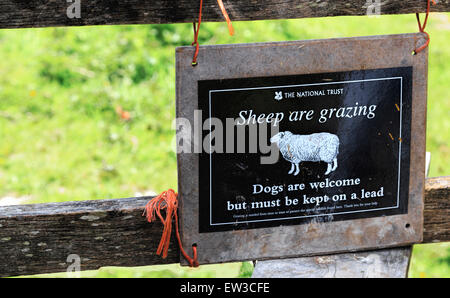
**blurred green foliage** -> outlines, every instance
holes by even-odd
[[[203,265],[198,268],[181,267],[180,265],[176,264],[151,266],[131,268],[119,267],[105,267],[98,270],[91,271],[48,274],[42,274],[31,276],[38,278],[67,278],[65,277],[74,278],[82,277],[80,278],[128,278],[216,278],[239,277],[250,277],[249,269],[254,267],[249,263],[226,263],[228,264],[216,265]],[[247,266],[248,269],[243,273],[241,268]]]
[[[252,263],[248,262],[243,262],[240,269],[239,273],[239,277],[244,278],[249,278],[252,276],[253,270],[254,268]]]
[[[0,203],[2,197],[18,198],[18,202],[36,203],[41,202],[129,197],[148,191],[157,192],[176,186],[176,156],[173,149],[175,132],[172,125],[175,115],[175,47],[192,43],[192,28],[190,24],[171,25],[101,26],[97,27],[0,30]],[[357,36],[413,32],[418,31],[414,15],[372,17],[352,17],[246,22],[234,22],[236,36],[230,37],[227,32],[227,26],[221,23],[202,24],[199,40],[201,44],[222,44]],[[432,37],[430,48],[427,148],[432,154],[430,176],[449,175],[450,162],[449,153],[450,119],[449,110],[450,52],[447,47],[450,36],[450,14],[432,14],[427,28]],[[448,244],[416,246],[410,276],[450,276],[448,258],[450,254]],[[154,276],[153,269],[145,267],[137,269],[109,268],[84,274],[91,276]],[[191,274],[201,276],[217,276],[223,269],[232,276],[250,276],[252,269],[251,263],[243,263],[236,271],[227,271],[224,264]],[[168,277],[185,276],[176,267],[168,267],[155,275]]]
[[[409,277],[416,278],[438,278],[443,277],[447,278],[450,277],[450,247],[449,243],[441,243],[439,244],[427,244],[415,245],[413,251],[413,256],[411,261],[410,268]]]

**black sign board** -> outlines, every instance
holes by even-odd
[[[425,134],[426,112],[427,50],[411,55],[426,40],[422,34],[397,35],[255,44],[208,46],[200,47],[197,66],[192,66],[193,47],[176,48],[177,72],[177,144],[179,208],[182,244],[187,251],[196,243],[199,264],[324,254],[410,245],[421,241],[423,228],[423,198],[425,175]]]
[[[204,118],[215,118],[226,124],[226,119],[235,119],[235,125],[227,127],[221,134],[214,134],[215,130],[224,128],[211,125],[210,129],[203,130],[203,140],[210,143],[211,152],[203,152],[200,157],[200,215],[199,232],[220,231],[308,223],[315,217],[322,221],[336,221],[407,213],[409,179],[412,73],[412,67],[395,68],[320,74],[199,81],[199,107]],[[245,142],[242,153],[237,149]],[[257,133],[250,133],[252,124]],[[260,152],[271,147],[269,153]],[[252,142],[256,150],[251,153]]]

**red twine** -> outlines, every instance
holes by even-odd
[[[160,219],[164,226],[162,236],[157,251],[158,256],[162,254],[162,258],[167,258],[172,230],[172,226],[173,216],[175,219],[175,230],[180,250],[191,267],[199,267],[196,244],[192,245],[193,255],[193,259],[188,255],[183,248],[178,226],[178,217],[177,213],[178,203],[177,194],[173,189],[169,189],[149,201],[145,207],[143,214],[151,224],[156,220],[156,215]],[[161,210],[165,210],[166,214],[164,219],[161,213]]]
[[[225,19],[227,23],[229,31],[229,33],[231,36],[234,35],[234,30],[229,17],[222,1],[223,0],[217,0],[218,4]]]
[[[200,27],[202,19],[202,14],[203,0],[200,0],[199,16],[198,21],[198,23],[197,27],[195,22],[193,23],[194,39],[193,43],[191,45],[196,47],[193,58],[192,62],[192,66],[196,66],[198,64],[197,59],[199,51],[199,47],[198,38]],[[222,1],[223,0],[217,0],[218,4],[225,19],[227,23],[230,36],[234,35],[234,30],[229,16]]]
[[[428,18],[430,11],[430,0],[427,0],[427,7],[426,16],[423,25],[421,23],[419,13],[416,13],[416,18],[418,23],[419,31],[427,36],[427,40],[425,44],[414,50],[414,54],[416,54],[427,48],[430,42],[430,35],[426,32],[424,31],[427,24]],[[436,4],[435,0],[431,0],[434,6]]]

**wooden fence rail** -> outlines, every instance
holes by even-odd
[[[12,0],[0,0],[0,28],[48,27],[55,26],[71,26],[125,24],[155,24],[192,22],[198,18],[199,1],[193,0],[84,0],[57,1],[37,0],[32,1]],[[380,14],[404,14],[426,11],[427,0],[355,0],[351,1],[333,0],[277,0],[224,0],[225,5],[232,20],[237,21],[299,18],[353,15],[366,15],[376,9],[378,4]],[[223,17],[217,4],[217,0],[204,0],[203,20],[207,21],[223,21]],[[437,12],[450,11],[450,0],[439,0],[437,5],[432,6],[432,11]],[[75,8],[79,5],[78,14]]]
[[[162,227],[160,223],[149,224],[142,215],[143,209],[150,197],[108,200],[101,200],[25,205],[0,207],[0,276],[12,276],[65,271],[72,261],[67,261],[68,256],[74,254],[81,257],[81,270],[96,269],[103,266],[137,266],[172,263],[179,263],[178,246],[173,236],[168,258],[164,260],[155,254],[161,235]],[[450,176],[426,179],[424,229],[424,243],[450,241]]]

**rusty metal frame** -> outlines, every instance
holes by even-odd
[[[423,241],[423,206],[425,171],[425,142],[428,54],[428,49],[414,56],[411,52],[425,42],[425,37],[421,33],[410,34],[285,42],[232,45],[201,46],[197,66],[193,67],[191,62],[194,51],[193,47],[179,47],[176,51],[176,75],[177,117],[184,117],[194,124],[194,111],[198,106],[197,81],[208,79],[223,79],[333,72],[411,66],[413,67],[411,144],[411,148],[408,214],[334,222],[313,222],[301,225],[208,233],[199,234],[199,155],[194,153],[178,153],[178,188],[180,196],[180,223],[184,248],[188,251],[193,243],[197,243],[200,264],[261,259],[279,258],[314,255],[402,246]],[[182,257],[182,264],[186,265]]]

